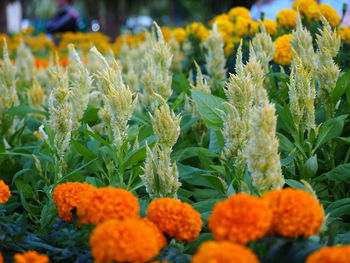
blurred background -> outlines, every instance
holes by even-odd
[[[248,8],[256,1],[252,0],[147,0],[73,0],[70,4],[79,16],[77,22],[77,30],[83,32],[97,31],[105,33],[113,38],[125,30],[131,29],[137,31],[143,26],[147,26],[151,24],[153,20],[157,21],[160,25],[169,26],[182,26],[190,22],[197,21],[204,22],[209,20],[218,14],[226,12],[231,8],[235,6],[244,6]],[[57,0],[0,0],[0,33],[16,33],[27,28],[33,28],[36,33],[42,33],[46,31],[46,25],[58,11],[59,7]]]

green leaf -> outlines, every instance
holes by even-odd
[[[210,130],[210,137],[209,150],[212,152],[219,154],[222,150],[225,144],[225,141],[222,134],[220,130]]]
[[[88,159],[92,159],[96,157],[96,155],[85,146],[79,142],[75,140],[72,140],[72,144],[75,150],[80,154]]]
[[[177,151],[172,154],[172,159],[175,161],[182,161],[193,157],[206,156],[210,158],[214,158],[219,156],[215,153],[214,153],[206,148],[200,147],[189,147],[182,150]]]
[[[287,73],[279,72],[272,72],[274,73],[269,73],[264,76],[267,78],[277,78],[281,81],[284,82],[288,82],[289,80],[289,75],[285,74]]]
[[[123,164],[121,165],[125,168],[130,167],[128,166],[134,165],[142,161],[146,158],[146,148],[145,143],[143,146],[139,147],[139,148],[129,152],[125,158]],[[152,148],[156,139],[155,136],[152,136],[148,138],[147,141],[149,147]]]
[[[277,125],[279,126],[278,129],[280,128],[284,130],[294,137],[294,136],[297,131],[295,127],[295,126],[291,111],[290,110],[289,105],[285,105],[283,108],[281,105],[276,104],[276,108],[278,115],[278,120]]]
[[[31,198],[33,195],[33,188],[27,183],[20,179],[16,179],[15,182],[16,187],[21,194],[23,194],[24,198]]]
[[[343,164],[338,166],[330,171],[326,173],[327,178],[332,181],[334,181],[350,183],[350,163],[346,163],[348,164]]]
[[[194,209],[195,209],[201,213],[210,212],[215,204],[219,201],[223,200],[223,197],[221,200],[221,198],[219,199],[211,199],[198,202],[197,202],[192,205]]]
[[[90,176],[86,177],[86,182],[96,187],[100,187],[104,185],[103,184],[98,178],[94,177],[88,177]]]
[[[285,183],[291,187],[295,189],[306,190],[306,187],[301,183],[295,180],[290,179],[286,179],[288,180],[285,180]]]
[[[348,87],[350,87],[350,68],[346,73],[342,73],[339,77],[337,81],[336,86],[333,92],[333,102],[336,104],[345,92]]]
[[[21,105],[13,107],[9,109],[5,112],[6,114],[13,115],[24,116],[31,113],[40,114],[46,116],[47,114],[46,112],[34,109],[26,105],[22,104]]]
[[[344,123],[348,115],[342,115],[335,118],[328,120],[324,123],[322,125],[319,131],[317,138],[316,145],[314,149],[315,152],[318,147],[319,147],[332,139],[341,135],[344,125]]]
[[[302,177],[305,178],[305,177],[310,178],[314,176],[317,172],[318,168],[318,164],[317,157],[318,156],[314,155],[305,162],[302,169],[303,174]]]
[[[86,129],[82,129],[84,133],[87,133],[85,134],[89,135],[95,139],[99,142],[101,143],[111,150],[113,150],[110,144],[99,135],[93,132]]]
[[[326,214],[331,213],[333,213],[331,212],[338,208],[346,205],[350,205],[350,198],[344,198],[342,199],[336,200],[336,201],[332,203],[328,206],[327,207],[325,210]]]
[[[201,117],[204,121],[206,125],[210,128],[218,130],[222,128],[223,126],[223,121],[220,114],[219,110],[225,110],[225,107],[221,104],[226,101],[222,99],[213,95],[201,92],[195,90],[191,90],[192,94],[192,97],[196,104],[197,108],[198,111]]]
[[[294,149],[294,145],[287,137],[282,134],[277,132],[276,134],[279,139],[279,150],[282,151],[290,152]]]

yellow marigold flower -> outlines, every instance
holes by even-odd
[[[327,20],[332,27],[335,27],[339,25],[340,23],[340,18],[336,10],[333,9],[333,7],[327,4],[320,4],[318,7],[318,8],[320,12]]]
[[[315,252],[314,252],[307,257],[306,262],[307,263],[348,263],[350,258],[350,245],[344,245],[340,246],[324,247]]]
[[[313,0],[297,0],[293,3],[292,7],[295,11],[296,10],[298,9],[301,14],[305,14],[305,13],[310,6],[315,5],[317,6],[317,1]]]
[[[146,213],[148,214],[150,220],[157,225],[160,230],[165,233],[172,237],[174,237],[180,241],[192,242],[197,238],[201,230],[202,226],[202,222],[200,214],[190,205],[179,200],[174,199],[170,198],[161,198],[152,201],[149,206]]]
[[[225,45],[224,50],[226,56],[231,55],[229,54],[233,54],[233,49],[235,45],[236,44],[240,42],[241,38],[237,36],[234,36],[229,38],[225,41]]]
[[[227,240],[235,243],[244,244],[261,238],[266,234],[270,227],[272,216],[271,211],[266,203],[262,200],[256,197],[243,193],[233,195],[229,198],[216,204],[208,221],[208,227],[213,233],[216,240]]]
[[[277,23],[274,21],[269,19],[265,19],[262,21],[264,26],[265,26],[266,32],[271,35],[275,35],[277,31]]]
[[[259,24],[259,23],[250,19],[248,19],[244,17],[237,17],[234,22],[234,30],[233,30],[238,36],[242,36],[255,33],[257,31]]]
[[[161,27],[161,30],[165,41],[168,42],[170,41],[172,32],[170,28],[166,27]]]
[[[209,23],[210,27],[211,26],[216,22],[221,21],[228,21],[230,20],[228,15],[226,14],[222,14],[218,15],[212,19]]]
[[[340,28],[338,31],[339,36],[340,35],[342,40],[350,41],[350,27],[342,27],[344,28]]]
[[[71,211],[79,205],[81,196],[84,192],[93,190],[95,188],[91,185],[86,183],[74,182],[70,182],[61,184],[56,187],[53,192],[53,199],[56,206],[58,210],[58,214],[63,220],[67,222],[71,222],[72,218],[72,213]]]
[[[19,253],[15,254],[14,257],[15,263],[47,263],[49,262],[49,258],[45,255],[40,254],[35,251],[28,251],[26,252],[21,254]]]
[[[139,216],[139,209],[140,211],[138,200],[132,193],[125,190],[113,187],[106,187],[102,188],[96,188],[90,191],[86,191],[81,197],[79,206],[77,208],[77,214],[80,219],[80,222],[86,224],[90,223],[96,225],[105,221],[109,219],[116,219],[121,220],[129,218],[135,218]]]
[[[95,263],[111,263],[115,261],[120,262],[146,262],[157,256],[162,248],[154,228],[148,224],[150,223],[138,218],[130,218],[125,220],[109,220],[97,226],[93,231],[90,237],[90,243],[92,255]]]
[[[305,14],[306,18],[310,20],[316,18],[314,19],[319,19],[320,17],[320,12],[318,8],[318,5],[311,5],[306,9]]]
[[[291,9],[284,9],[279,12],[278,13],[276,17],[277,24],[281,27],[295,27],[296,25],[296,19],[297,13],[295,10]]]
[[[202,243],[196,253],[192,258],[191,263],[205,263],[209,262],[214,263],[260,263],[257,257],[250,248],[240,245],[236,244],[226,241],[207,241]]]
[[[225,41],[225,38],[230,38],[234,30],[234,26],[233,22],[232,22],[228,20],[219,20],[215,22],[218,30],[221,34],[223,38],[223,41]]]
[[[230,9],[228,13],[228,16],[230,20],[234,20],[236,16],[237,17],[243,17],[247,19],[249,19],[251,18],[249,9],[248,9],[244,7],[238,6],[240,7],[235,7]]]
[[[226,56],[229,56],[232,52],[234,47],[234,43],[232,42],[228,42],[230,43],[226,43],[224,48],[224,52]]]
[[[0,204],[2,204],[8,201],[8,200],[11,195],[10,188],[9,190],[8,184],[7,186],[3,180],[0,180]]]
[[[180,45],[181,44],[185,41],[186,37],[186,33],[184,29],[180,27],[178,28],[176,28],[172,30],[172,33],[174,37],[177,41]]]
[[[313,195],[305,191],[288,188],[281,190],[273,190],[266,193],[262,198],[267,201],[273,213],[271,228],[270,232],[279,234],[286,237],[296,237],[301,236],[308,237],[317,233],[321,227],[324,221],[324,213],[322,207]]]
[[[292,49],[291,42],[292,38],[292,34],[286,34],[277,38],[274,43],[275,52],[274,55],[274,61],[282,65],[288,65],[291,63],[292,59],[292,52],[291,54]]]
[[[193,36],[198,38],[202,41],[200,42],[205,42],[210,33],[210,29],[209,31],[202,23],[196,22],[194,22],[186,26],[185,31],[187,36],[188,35]]]

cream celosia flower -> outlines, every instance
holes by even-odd
[[[330,54],[333,58],[334,57],[338,54],[340,48],[341,42],[341,37],[337,32],[336,30],[332,30],[327,20],[322,16],[321,19],[323,26],[322,30],[320,30],[320,33],[316,35],[316,41],[320,52],[321,52],[326,49]]]
[[[275,113],[275,109],[274,105],[264,101],[262,105],[257,108],[252,116],[251,131],[247,154],[247,164],[252,177],[252,184],[260,194],[273,189],[281,189],[284,184],[284,179],[281,171],[280,158],[278,151],[278,140],[276,137],[276,123],[277,119]]]
[[[190,85],[192,89],[196,90],[201,92],[210,94],[211,92],[210,86],[207,81],[206,77],[203,75],[200,67],[195,60],[196,72],[197,70],[196,74],[195,83],[192,83],[192,77],[190,79]],[[192,75],[193,77],[192,73],[191,71],[191,77]]]
[[[178,41],[172,36],[169,42],[169,45],[171,49],[171,51],[173,55],[171,69],[176,72],[177,72],[181,71],[182,67],[181,62],[181,56],[180,45]]]
[[[224,80],[226,77],[226,71],[225,67],[226,63],[226,60],[224,52],[224,43],[221,35],[218,31],[215,23],[209,36],[204,44],[207,50],[206,61],[206,67],[208,72],[212,79],[211,85],[213,86],[215,82]]]
[[[70,62],[68,68],[68,74],[71,85],[72,95],[71,99],[72,105],[74,109],[73,114],[73,127],[75,128],[79,127],[80,122],[87,107],[89,99],[89,95],[92,84],[92,80],[87,69],[83,64],[80,58],[73,45],[69,45],[69,60]]]
[[[252,43],[250,43],[249,61],[248,62],[245,66],[244,71],[245,75],[250,76],[250,77],[255,88],[254,103],[255,105],[259,103],[259,101],[263,100],[267,100],[267,93],[264,87],[265,72],[261,63],[257,56],[255,51],[252,45]]]
[[[294,51],[294,60],[292,66],[292,70],[290,76],[290,83],[288,84],[289,90],[290,107],[293,118],[297,126],[301,131],[313,129],[315,128],[315,122],[314,101],[316,94],[315,85],[312,77],[312,73],[303,65],[301,60]]]
[[[146,190],[149,194],[152,199],[160,198],[165,197],[177,198],[177,191],[181,184],[179,181],[179,177],[177,168],[176,163],[171,164],[170,159],[170,155],[161,149],[156,145],[152,151],[146,144],[146,160],[144,168],[144,174],[140,176],[146,187]]]
[[[21,40],[19,45],[17,49],[16,60],[16,74],[18,77],[19,82],[18,80],[19,87],[22,85],[31,85],[33,78],[35,70],[34,62],[34,58],[31,52],[30,48],[27,47],[22,40]]]
[[[320,89],[319,94],[320,100],[323,104],[326,110],[327,118],[333,117],[335,109],[335,105],[333,101],[333,92],[336,86],[336,85],[340,71],[338,65],[334,63],[333,59],[337,54],[339,50],[340,46],[340,38],[336,31],[332,32],[329,24],[326,19],[322,17],[323,28],[317,36],[316,41],[318,46],[317,57],[317,65],[316,76]]]
[[[61,177],[64,164],[64,155],[67,148],[68,148],[71,137],[72,127],[73,129],[72,116],[72,107],[69,101],[71,94],[68,85],[68,78],[67,71],[63,70],[57,63],[56,68],[50,70],[52,80],[51,83],[53,86],[48,102],[48,106],[50,115],[49,124],[54,137],[54,145],[53,145],[56,155],[58,159],[58,171],[57,173],[58,177]]]
[[[172,111],[170,109],[163,98],[157,94],[154,94],[159,100],[161,104],[155,111],[154,117],[151,116],[152,126],[154,131],[157,136],[158,140],[158,144],[161,146],[161,150],[165,151],[166,153],[170,153],[172,148],[175,144],[179,136],[180,132],[180,126],[181,116],[177,115]]]
[[[36,79],[35,77],[31,88],[27,90],[28,104],[33,107],[39,109],[40,109],[42,104],[44,103],[45,97],[45,90],[41,86]]]
[[[236,74],[230,74],[230,77],[226,84],[225,94],[229,102],[227,105],[228,114],[222,113],[224,122],[224,126],[222,131],[225,141],[225,145],[223,150],[224,158],[234,163],[240,174],[243,173],[246,162],[246,147],[249,137],[249,124],[251,112],[255,97],[255,86],[250,75],[246,73],[246,68],[242,61],[242,42],[237,51],[236,70]]]
[[[273,60],[274,54],[274,45],[271,36],[267,33],[265,28],[263,24],[261,24],[261,32],[257,33],[252,40],[252,45],[256,55],[262,66],[265,74],[269,73],[269,62]]]
[[[98,52],[96,48],[92,48],[91,51],[101,60],[101,71],[97,74],[99,83],[100,91],[103,96],[103,98],[105,105],[102,120],[110,126],[112,130],[114,142],[117,148],[121,147],[125,141],[127,136],[128,122],[137,103],[137,99],[128,87],[123,83],[121,67],[115,60],[111,68],[105,58]]]
[[[164,40],[162,32],[158,25],[155,23],[157,37],[153,34],[148,41],[150,46],[148,52],[146,53],[144,62],[147,68],[143,71],[142,78],[143,87],[145,90],[145,94],[146,98],[144,102],[148,103],[152,100],[150,98],[154,92],[160,95],[167,100],[171,96],[172,92],[171,86],[172,80],[172,75],[170,70],[172,62],[172,57],[171,50],[169,46]]]
[[[300,15],[298,12],[297,17],[297,22],[296,29],[292,32],[293,37],[291,41],[292,48],[293,48],[300,59],[302,63],[306,70],[310,72],[314,72],[315,71],[316,63],[316,58],[313,46],[313,40],[311,34],[307,29],[303,27]]]
[[[4,38],[3,55],[3,61],[0,67],[0,113],[18,104],[19,102],[17,93],[16,82],[15,78],[16,70],[11,61],[9,57],[7,45],[6,41]],[[0,120],[3,119],[0,114]]]

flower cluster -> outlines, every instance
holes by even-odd
[[[256,255],[252,251],[252,250],[244,246],[236,244],[226,241],[206,241],[200,245],[199,249],[193,257],[190,263],[204,263],[208,262],[219,263],[258,263],[259,261]]]
[[[53,199],[56,206],[58,210],[58,215],[64,220],[71,223],[72,217],[72,210],[77,208],[80,202],[80,198],[82,194],[83,194],[87,191],[91,191],[94,187],[86,183],[72,182],[61,184],[56,187],[53,192]]]
[[[7,202],[9,198],[11,195],[10,188],[9,190],[8,184],[7,186],[3,180],[0,180],[0,204]]]
[[[28,251],[24,253],[18,253],[14,255],[14,262],[17,263],[47,263],[49,262],[49,258],[45,255],[39,254],[38,252],[34,251]]]
[[[202,221],[199,213],[188,204],[175,199],[167,198],[161,198],[155,200],[151,202],[147,210],[147,214],[150,220],[158,226],[161,231],[167,234],[172,237],[174,237],[180,241],[192,242],[197,238],[201,230],[202,226]]]
[[[292,34],[286,34],[277,38],[274,43],[275,52],[274,55],[274,61],[282,65],[288,65],[291,63],[292,59],[292,55],[291,51],[292,49],[291,42],[292,38]]]
[[[344,245],[342,246],[324,247],[309,255],[306,260],[306,263],[345,263],[349,262],[350,256],[350,245]]]
[[[243,193],[233,195],[228,199],[216,204],[208,221],[208,227],[213,233],[216,240],[228,240],[240,244],[244,244],[262,238],[266,234],[270,227],[272,215],[268,205],[262,200],[256,197]]]
[[[122,221],[116,220],[109,220],[97,226],[93,231],[90,237],[90,244],[93,257],[96,263],[111,263],[115,261],[122,262],[145,262],[156,256],[165,245],[164,238],[157,228],[152,222],[136,218],[130,218]]]
[[[266,200],[273,214],[270,232],[278,234],[285,237],[294,237],[301,236],[308,237],[317,233],[320,229],[324,221],[324,212],[322,207],[316,198],[307,192],[290,188],[288,188],[281,190],[273,190],[267,193],[262,198]]]
[[[79,205],[77,208],[77,214],[80,219],[80,223],[91,224],[96,225],[105,221],[109,219],[113,219],[122,220],[128,218],[137,218],[139,215],[139,209],[140,211],[138,200],[133,194],[125,190],[112,187],[106,187],[102,188],[96,188],[86,192],[81,196]]]

